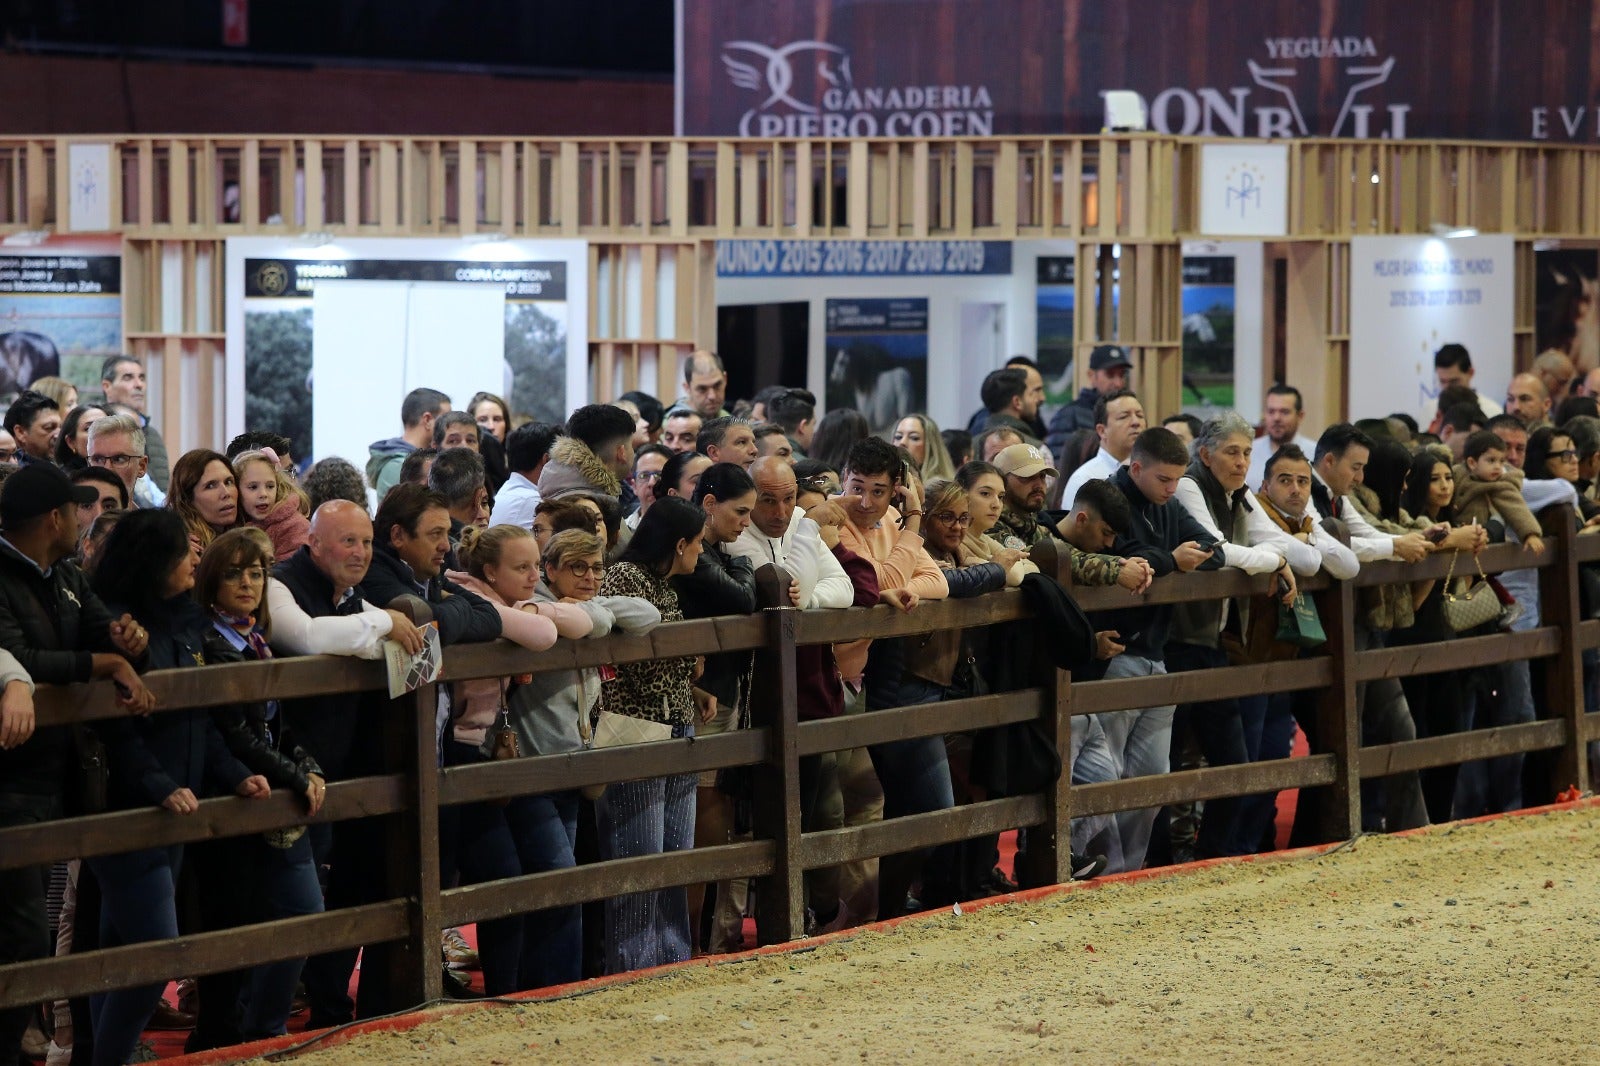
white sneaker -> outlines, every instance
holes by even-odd
[[[52,1039],[48,1045],[45,1060],[46,1066],[70,1066],[72,1059],[72,1046],[63,1048]]]

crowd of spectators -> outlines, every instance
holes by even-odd
[[[1286,383],[1266,391],[1263,432],[1230,410],[1150,424],[1121,348],[1101,345],[1089,357],[1090,386],[1044,422],[1044,376],[1025,356],[988,375],[969,426],[944,432],[926,414],[909,414],[879,438],[855,409],[820,410],[807,389],[776,385],[730,405],[722,361],[706,350],[684,359],[681,395],[669,404],[641,392],[576,409],[561,426],[530,422],[484,391],[458,411],[445,391],[419,387],[403,399],[397,435],[372,444],[363,471],[335,456],[301,467],[271,426],[170,459],[145,406],[145,369],[128,355],[106,361],[97,403],[55,378],[36,382],[5,410],[0,473],[0,828],[46,822],[72,812],[160,807],[183,818],[208,796],[294,793],[315,817],[328,785],[382,769],[372,738],[388,695],[300,697],[156,715],[143,672],[313,654],[380,659],[387,642],[415,654],[425,641],[406,604],[424,600],[443,645],[506,639],[531,650],[677,620],[755,612],[758,568],[775,563],[792,577],[783,599],[805,610],[919,603],[1020,587],[1033,596],[1065,596],[1029,555],[1054,540],[1076,583],[1122,589],[1126,605],[1048,632],[1082,679],[1142,677],[1308,655],[1279,629],[1306,576],[1354,577],[1365,563],[1477,552],[1500,539],[1541,551],[1541,511],[1571,504],[1585,533],[1600,527],[1600,409],[1572,369],[1547,360],[1512,380],[1504,411],[1476,393],[1468,351],[1451,343],[1435,357],[1440,400],[1421,422],[1397,414],[1301,435],[1302,395]],[[381,838],[355,820],[0,872],[0,963],[167,938],[373,901],[384,893]],[[435,727],[440,767],[744,729],[758,700],[752,652],[725,652],[439,685]],[[748,832],[748,783],[711,772],[443,808],[438,841],[443,883],[474,884],[612,859],[728,843]],[[481,922],[475,953],[451,930],[441,942],[441,967],[479,966],[491,996],[739,948],[751,886],[737,882],[619,894],[593,910],[569,906]],[[54,1006],[51,1062],[130,1062],[153,1015],[193,1027],[190,1051],[283,1033],[298,999],[317,1027],[390,1012],[380,980],[351,986],[355,949],[201,978],[177,1006],[154,984]],[[1297,728],[1319,749],[1314,692],[1268,693],[1074,717],[1064,765],[1076,785],[1287,756]],[[975,696],[1016,684],[1009,640],[982,628],[800,648],[795,689],[802,721]],[[806,832],[949,808],[987,794],[974,738],[935,736],[801,758],[800,818]],[[827,930],[1017,888],[990,839],[807,873],[807,930]],[[1276,796],[1261,795],[1074,820],[1070,863],[1074,878],[1274,847]],[[1362,742],[1385,743],[1535,719],[1536,667],[1519,661],[1360,686]],[[1524,757],[1508,757],[1367,781],[1364,829],[1389,832],[1524,804]],[[1454,638],[1444,600],[1477,569],[1467,562],[1452,576],[1362,589],[1354,634],[1362,650]],[[111,679],[130,715],[82,729],[33,725],[32,686]],[[1138,598],[1161,575],[1225,568],[1272,577],[1269,596],[1165,605]],[[1476,633],[1537,625],[1539,584],[1532,568],[1500,576],[1501,610]],[[102,746],[110,784],[97,799],[67,781],[88,743]],[[31,1012],[0,1014],[0,1062],[14,1060]],[[1302,795],[1293,837],[1313,839],[1316,795]],[[1596,662],[1585,659],[1585,705],[1595,710]],[[380,968],[390,945],[373,944],[362,966]]]

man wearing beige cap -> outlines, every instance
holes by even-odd
[[[1004,504],[999,522],[989,535],[1010,547],[1029,548],[1054,535],[1071,546],[1073,583],[1083,585],[1121,584],[1133,591],[1142,591],[1148,584],[1151,572],[1142,559],[1126,560],[1102,553],[1110,544],[1110,536],[1092,532],[1105,529],[1109,522],[1111,533],[1123,532],[1127,523],[1093,506],[1071,509],[1064,516],[1043,510],[1049,479],[1058,474],[1045,452],[1036,445],[1020,444],[1007,447],[995,456],[994,464],[1004,483]]]

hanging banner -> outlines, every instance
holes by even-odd
[[[816,0],[810,3],[751,3],[747,0],[678,0],[677,134],[687,136],[796,138],[988,136],[1097,133],[1104,123],[1103,92],[1130,89],[1142,98],[1152,131],[1212,137],[1324,137],[1600,141],[1600,55],[1588,46],[1595,34],[1592,5],[1561,0],[1484,0],[1465,17],[1457,0],[1419,0],[1413,4],[1307,4],[1299,0],[1154,0],[1133,5],[1067,0]]]
[[[1538,353],[1555,352],[1566,355],[1573,361],[1580,377],[1600,366],[1600,278],[1600,250],[1593,248],[1558,248],[1538,249],[1534,257],[1536,273],[1536,349]]]
[[[79,232],[105,232],[113,229],[112,206],[113,175],[112,146],[104,143],[69,143],[67,163],[69,175],[66,229]]]
[[[99,393],[103,359],[122,351],[121,239],[60,238],[25,247],[0,247],[0,397],[14,394],[41,377],[60,376],[73,383],[84,396]]]
[[[1200,232],[1207,235],[1278,236],[1287,233],[1289,173],[1287,144],[1206,144],[1201,146]]]
[[[1182,342],[1183,411],[1205,419],[1235,407],[1235,259],[1231,256],[1186,256],[1182,259]]]
[[[1055,409],[1072,401],[1076,395],[1073,382],[1076,256],[1040,256],[1036,261],[1035,311],[1036,315],[1034,356],[1046,385],[1046,407],[1053,413]]]
[[[513,413],[561,424],[573,408],[587,402],[587,243],[580,241],[489,242],[453,239],[356,238],[317,247],[279,238],[241,238],[227,241],[228,434],[268,427],[293,439],[296,457],[329,455],[313,440],[313,421],[351,425],[371,419],[375,438],[398,435],[400,402],[409,389],[422,385],[444,391],[461,410],[478,390],[504,397]],[[320,286],[340,286],[340,298],[327,304],[349,323],[312,322]],[[321,352],[313,342],[316,336],[339,337],[338,352]],[[489,306],[468,292],[490,287],[503,297]],[[318,394],[318,368],[336,383],[335,394]],[[482,357],[485,338],[495,346],[489,364]],[[478,321],[482,312],[497,315],[496,322]],[[360,467],[366,456],[344,455]],[[451,300],[451,287],[460,287],[461,300]]]
[[[1350,353],[1348,367],[1348,415],[1353,419],[1402,412],[1426,416],[1436,404],[1439,391],[1433,367],[1433,354],[1446,342],[1466,345],[1475,371],[1474,386],[1480,395],[1498,401],[1505,396],[1513,370],[1514,239],[1508,234],[1449,239],[1410,237],[1356,237],[1350,243]]]
[[[718,240],[716,247],[716,266],[718,277],[886,277],[995,275],[1010,274],[1012,267],[1011,242],[1003,241],[807,240],[735,240]]]
[[[929,301],[925,298],[826,300],[828,367],[826,408],[853,407],[867,418],[871,433],[890,434],[901,417],[926,409]]]

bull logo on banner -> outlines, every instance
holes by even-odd
[[[737,127],[739,136],[778,137],[830,137],[994,135],[994,104],[986,84],[857,86],[851,70],[851,56],[845,48],[821,40],[803,39],[775,47],[749,40],[724,42],[721,61],[731,82],[739,89],[761,94],[761,99],[742,114]]]
[[[848,87],[851,83],[849,54],[842,48],[817,40],[798,40],[775,49],[754,41],[733,41],[726,44],[722,61],[733,84],[744,89],[761,91],[764,83],[770,95],[740,120],[741,134],[749,135],[746,126],[757,111],[764,112],[776,105],[784,105],[804,114],[817,114],[820,109],[791,95],[795,82],[795,67],[790,57],[804,53],[817,53],[811,64],[817,77],[831,86]],[[764,69],[739,59],[728,53],[748,53],[764,61]]]
[[[1385,103],[1386,125],[1376,114],[1378,106],[1367,100],[1391,79],[1397,61],[1393,55],[1381,58],[1371,37],[1267,38],[1267,62],[1248,59],[1245,64],[1252,84],[1224,89],[1168,87],[1146,102],[1152,128],[1166,134],[1276,138],[1322,135],[1336,137],[1400,139],[1406,137],[1406,120],[1411,104]],[[1329,60],[1341,61],[1342,104],[1329,129],[1315,130],[1300,106],[1301,82],[1315,80],[1317,64]]]

